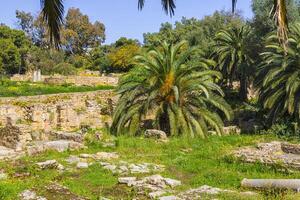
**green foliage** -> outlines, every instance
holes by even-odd
[[[156,122],[156,128],[166,131],[170,135],[186,135],[195,136],[199,135],[204,137],[211,126],[220,136],[223,132],[223,123],[221,117],[217,114],[216,110],[223,112],[228,120],[232,117],[231,108],[222,97],[223,93],[219,86],[214,83],[214,78],[221,78],[221,74],[208,68],[212,66],[213,62],[204,58],[197,66],[193,67],[186,65],[187,61],[194,50],[193,48],[186,50],[187,42],[182,42],[174,45],[164,42],[157,48],[148,51],[136,57],[135,60],[138,70],[131,71],[123,77],[117,90],[120,97],[114,113],[112,127],[111,129],[114,134],[121,134],[128,127],[130,134],[135,134],[138,132],[140,121],[153,114]]]
[[[219,71],[221,71],[226,81],[226,85],[232,86],[234,80],[240,80],[240,96],[242,100],[246,100],[247,98],[248,79],[252,72],[254,71],[252,67],[253,61],[251,57],[250,48],[249,40],[250,30],[247,26],[238,27],[232,27],[226,30],[222,30],[216,34],[216,44],[214,48],[214,56],[216,59],[218,64],[217,66]]]
[[[71,75],[76,75],[77,71],[77,69],[72,65],[68,63],[60,63],[54,67],[52,71],[52,73],[54,73],[64,75],[66,76]]]
[[[43,74],[47,75],[55,73],[55,66],[65,62],[65,56],[64,52],[51,49],[52,50],[46,49],[42,49],[38,47],[34,46],[30,50],[28,54],[27,62],[28,70],[41,69],[42,73]]]
[[[93,24],[87,15],[82,14],[80,10],[75,8],[70,8],[67,14],[66,19],[66,24],[63,30],[63,39],[62,41],[68,52],[72,54],[82,54],[86,52],[89,48],[93,48],[98,46],[105,41],[105,26],[101,22],[97,21]]]
[[[38,83],[32,84],[34,83],[20,82],[14,82],[7,80],[3,80],[2,78],[0,85],[0,97],[7,97],[26,96],[30,96],[48,94],[64,93],[81,92],[89,91],[106,90],[115,88],[113,86],[105,85],[101,85],[92,87],[88,86],[84,86],[62,85],[50,85]]]
[[[213,15],[207,16],[200,20],[193,18],[189,19],[184,17],[179,21],[175,22],[174,28],[171,23],[166,23],[162,24],[160,29],[158,33],[148,33],[144,34],[144,42],[146,46],[157,46],[160,42],[165,41],[174,43],[179,42],[183,40],[187,40],[191,46],[196,46],[204,51],[209,55],[211,52],[211,46],[215,44],[214,37],[217,32],[222,29],[226,29],[232,27],[238,27],[244,24],[242,17],[237,13],[233,16],[232,13],[223,11],[216,11]]]
[[[126,44],[114,50],[110,53],[108,54],[108,58],[110,62],[112,67],[115,68],[116,71],[127,71],[131,68],[132,68],[134,64],[133,61],[133,57],[140,51],[140,47],[138,45],[134,44]]]
[[[266,46],[266,51],[262,55],[263,59],[257,79],[257,83],[260,88],[260,95],[259,100],[268,111],[267,119],[273,123],[281,117],[287,114],[291,116],[296,120],[299,121],[300,117],[300,70],[299,66],[300,52],[299,41],[300,43],[300,24],[297,24],[291,28],[287,53],[282,46],[278,42],[277,35],[273,35],[268,38],[268,42]]]
[[[269,129],[261,131],[260,134],[275,134],[279,137],[286,140],[290,140],[294,139],[295,140],[299,140],[300,136],[300,124],[296,123],[298,122],[293,122],[289,119],[285,120],[282,120],[279,122],[271,126]]]
[[[3,73],[7,74],[11,74],[23,72],[25,67],[24,65],[25,59],[25,55],[28,50],[30,44],[25,35],[24,32],[16,30],[10,29],[9,27],[5,26],[0,26],[0,50],[1,48],[0,54],[1,62],[0,67],[0,71],[3,75]]]

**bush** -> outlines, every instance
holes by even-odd
[[[300,139],[300,130],[299,125],[297,122],[293,122],[289,120],[288,120],[272,125],[268,130],[264,130],[259,133],[264,134],[274,134],[284,139]]]
[[[72,65],[68,63],[61,63],[57,65],[53,68],[53,69],[52,73],[55,73],[63,75],[75,75],[77,73],[77,69]]]

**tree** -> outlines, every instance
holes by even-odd
[[[263,103],[263,107],[268,110],[268,120],[273,123],[280,117],[289,114],[295,119],[299,121],[300,117],[300,69],[299,65],[300,55],[300,49],[299,45],[300,39],[300,24],[291,27],[291,32],[289,38],[289,46],[285,50],[278,42],[277,34],[269,37],[266,47],[266,51],[262,53],[263,59],[257,79],[257,84],[260,89],[259,101]]]
[[[117,90],[120,97],[113,116],[113,121],[111,129],[113,133],[120,134],[128,129],[131,134],[136,134],[141,120],[153,115],[155,119],[154,127],[165,131],[170,135],[189,135],[193,137],[199,135],[203,137],[207,134],[209,127],[213,128],[220,136],[223,132],[223,123],[221,118],[216,111],[218,110],[224,113],[227,119],[231,119],[232,113],[230,107],[222,97],[223,93],[219,86],[214,83],[214,78],[222,78],[219,72],[209,69],[212,62],[203,58],[197,67],[191,67],[186,65],[188,59],[194,49],[190,48],[186,50],[187,42],[182,42],[175,45],[164,42],[158,47],[150,50],[136,57],[136,68],[122,78]]]
[[[209,56],[212,52],[210,47],[215,44],[214,38],[217,32],[221,29],[226,29],[230,27],[238,27],[244,25],[245,23],[242,17],[238,13],[232,16],[232,13],[223,11],[216,11],[213,15],[207,16],[200,20],[193,18],[188,19],[184,17],[179,21],[175,22],[175,26],[169,23],[162,24],[160,29],[158,33],[148,33],[144,34],[144,42],[145,46],[155,46],[159,45],[160,41],[166,41],[175,43],[183,40],[187,40],[191,46],[198,46],[198,48],[203,49]]]
[[[52,43],[58,48],[60,45],[61,40],[60,33],[61,28],[63,23],[64,7],[62,0],[41,0],[41,4],[43,17],[44,20],[47,24],[49,29],[50,41]],[[286,41],[288,25],[287,14],[286,4],[286,0],[273,0],[273,7],[272,11],[277,22],[279,38],[285,47],[286,45]],[[164,10],[167,14],[174,15],[176,6],[174,0],[161,0],[162,6]],[[138,8],[140,9],[144,8],[145,0],[138,0]],[[235,12],[235,8],[238,0],[232,0],[232,12]]]
[[[105,25],[98,21],[96,21],[93,25],[90,21],[88,16],[81,13],[79,9],[71,8],[68,12],[66,19],[66,23],[65,27],[62,32],[63,32],[63,44],[70,53],[75,54],[84,54],[90,49],[98,46],[105,41]]]
[[[19,73],[23,72],[25,65],[26,54],[30,45],[30,42],[22,31],[10,29],[9,27],[5,26],[0,26],[0,50],[1,48],[0,55],[4,71],[4,73],[8,74],[12,74]]]
[[[254,29],[254,33],[253,35],[255,38],[256,36],[259,43],[262,43],[261,38],[263,38],[268,34],[271,32],[276,30],[276,25],[273,21],[272,16],[270,16],[270,9],[271,11],[273,5],[272,4],[274,0],[253,0],[252,3],[252,8],[254,15],[253,22],[252,20],[251,24]],[[288,9],[287,18],[290,24],[300,20],[299,4],[296,0],[288,0],[286,1],[287,5],[287,11]]]
[[[116,69],[116,71],[127,71],[131,68],[132,68],[134,64],[133,61],[133,57],[139,52],[140,48],[138,45],[134,44],[127,44],[125,45],[120,47],[114,50],[110,53],[108,55],[108,59],[109,59],[112,66],[112,67]]]
[[[17,10],[16,13],[16,18],[18,19],[17,23],[20,29],[24,31],[28,37],[33,38],[34,32],[33,34],[34,24],[34,19],[33,14],[22,11]]]
[[[238,79],[240,83],[240,96],[241,100],[247,100],[248,77],[251,73],[251,65],[253,62],[250,56],[250,44],[248,43],[249,39],[250,29],[246,26],[242,26],[244,27],[238,28],[234,27],[227,30],[221,30],[216,36],[216,42],[214,56],[217,61],[219,70],[220,70],[229,84],[231,86],[234,79]]]

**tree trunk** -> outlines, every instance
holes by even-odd
[[[167,106],[164,106],[163,110],[164,110],[160,117],[159,118],[159,129],[163,131],[169,136],[170,134],[170,123],[168,114],[167,110]]]
[[[239,90],[240,99],[243,101],[247,101],[247,96],[248,90],[247,92],[248,87],[247,80],[247,75],[246,77],[245,73],[242,73],[240,76],[240,92]]]

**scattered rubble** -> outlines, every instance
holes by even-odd
[[[30,190],[26,190],[22,192],[22,194],[21,192],[19,196],[20,200],[48,200],[44,197],[38,196],[36,193],[36,192]]]
[[[60,164],[55,160],[46,160],[48,161],[36,163],[39,168],[43,170],[46,169],[51,169],[64,170],[64,166]]]
[[[2,146],[0,146],[0,160],[4,160],[8,159],[10,160],[17,159],[23,156],[24,155],[26,154],[23,152],[17,152],[16,150],[12,149]]]
[[[117,174],[124,174],[122,175],[129,174],[140,174],[154,172],[159,172],[164,171],[165,167],[162,165],[158,165],[150,163],[144,163],[138,164],[128,163],[124,161],[120,161],[119,163],[115,164],[113,164],[105,162],[100,162],[100,165],[104,167],[106,169],[111,171],[112,173]]]
[[[144,178],[140,180],[136,180],[138,179],[134,177],[120,177],[118,180],[120,184],[125,184],[129,187],[133,187],[137,190],[139,194],[145,194],[146,191],[149,192],[148,195],[151,198],[156,198],[165,194],[172,191],[171,189],[181,185],[181,181],[176,180],[168,178],[165,178],[160,175],[153,175]]]
[[[298,145],[287,143],[283,143],[275,141],[274,142],[268,143],[261,143],[259,144],[255,147],[248,147],[239,149],[234,152],[234,156],[246,162],[252,163],[259,162],[261,163],[270,165],[275,164],[279,164],[287,168],[295,169],[300,170],[300,145]]]
[[[84,139],[84,134],[75,132],[71,132],[57,131],[53,131],[49,134],[57,140],[70,140],[76,142],[82,143]]]
[[[27,153],[30,155],[34,155],[49,150],[54,150],[60,152],[66,151],[69,150],[76,150],[85,148],[85,146],[81,143],[76,142],[68,140],[59,140],[57,141],[43,141],[35,142],[29,146],[27,148]]]
[[[184,192],[182,192],[175,196],[176,195],[166,196],[160,197],[159,200],[188,200],[201,199],[208,196],[215,196],[222,193],[237,193],[241,194],[245,196],[256,196],[257,194],[258,193],[250,192],[242,192],[240,193],[236,191],[223,189],[213,187],[206,185],[204,185],[200,187],[195,189],[191,189]]]

